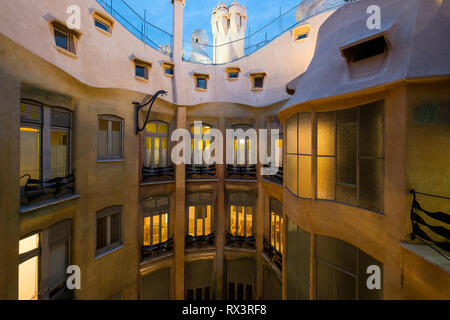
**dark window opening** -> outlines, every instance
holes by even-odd
[[[197,88],[204,89],[206,90],[207,88],[207,83],[206,78],[197,78]]]
[[[165,69],[165,73],[169,75],[173,75],[174,73],[174,71],[172,67],[166,67]]]
[[[235,284],[233,283],[228,283],[228,300],[235,300]]]
[[[344,49],[343,52],[344,57],[346,58],[348,62],[357,62],[377,55],[382,54],[387,50],[387,45],[386,40],[384,36],[379,36],[379,37],[369,40],[351,47]]]
[[[106,24],[96,19],[95,20],[95,26],[107,32],[110,32],[110,27]]]
[[[237,286],[237,300],[240,301],[244,300],[244,285],[239,283]]]
[[[57,29],[55,29],[54,32],[55,38],[55,42],[57,46],[62,48],[66,50],[69,50],[69,38],[67,34]]]
[[[143,65],[139,64],[136,64],[136,69],[135,74],[136,76],[141,78],[148,79],[147,67]]]
[[[253,290],[252,285],[246,285],[246,300],[253,300]]]
[[[297,35],[296,40],[306,39],[308,36],[308,34],[306,33],[302,34]]]
[[[260,76],[261,77],[255,77],[254,80],[254,87],[257,88],[263,88],[264,77]]]
[[[189,301],[193,301],[194,299],[194,291],[193,289],[189,289],[187,292],[187,300]]]
[[[239,73],[237,72],[230,72],[229,74],[229,78],[232,79],[237,79],[239,77]]]

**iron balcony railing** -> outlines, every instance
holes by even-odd
[[[141,254],[142,258],[153,257],[158,257],[168,253],[173,252],[174,248],[173,238],[169,238],[166,242],[160,243],[156,245],[150,246],[142,246],[141,250]]]
[[[25,184],[21,191],[21,205],[28,205],[32,203],[49,199],[53,198],[57,199],[64,195],[73,194],[74,190],[75,179],[74,172],[64,177],[56,177],[46,181],[36,179],[32,179],[29,174],[24,175],[19,179],[27,179]]]
[[[215,244],[215,234],[213,233],[208,235],[202,236],[196,236],[186,235],[185,241],[185,245],[186,249],[200,249],[204,248],[213,247]]]
[[[282,254],[274,248],[272,246],[264,237],[263,244],[263,249],[265,254],[269,261],[277,267],[278,267],[281,272],[282,268]]]
[[[143,181],[153,181],[166,180],[168,179],[173,180],[174,178],[175,170],[173,164],[172,166],[164,167],[157,167],[153,168],[144,166],[142,170],[142,177]]]
[[[216,176],[216,165],[214,164],[212,165],[186,165],[186,175],[187,179],[208,179],[215,178]]]
[[[431,212],[424,209],[417,200],[417,195],[421,195],[425,196],[438,198],[446,200],[450,200],[450,198],[440,196],[417,192],[414,190],[409,191],[413,196],[411,211],[410,216],[412,227],[411,239],[414,240],[417,238],[426,243],[430,243],[450,254],[450,230],[444,226],[436,226],[436,223],[444,223],[448,225],[450,224],[450,214],[442,212]],[[436,239],[436,236],[441,237],[444,241]],[[427,219],[423,219],[426,215]]]
[[[227,165],[227,177],[230,178],[245,179],[256,179],[257,174],[257,170],[256,165]]]
[[[279,185],[283,185],[283,167],[279,167],[277,173],[274,175],[263,176],[264,180],[266,180]],[[270,165],[264,165],[264,168],[270,168]]]
[[[234,248],[242,248],[255,249],[255,242],[256,240],[254,236],[248,237],[239,236],[235,236],[229,233],[227,233],[226,240],[226,246]]]

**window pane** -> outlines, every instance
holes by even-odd
[[[121,214],[115,214],[111,216],[110,221],[111,219],[110,234],[110,243],[113,244],[121,241]]]
[[[349,275],[340,271],[340,270],[335,269],[336,295],[336,299],[339,300],[356,300],[356,292],[357,280],[356,278]]]
[[[158,126],[158,132],[161,133],[168,133],[168,126],[167,124],[163,124],[159,123]]]
[[[145,140],[145,151],[144,166],[147,167],[151,167],[152,163],[151,164],[152,148],[152,138],[150,137],[146,137]]]
[[[354,205],[357,205],[357,190],[356,186],[349,186],[337,184],[336,187],[336,200],[342,202]]]
[[[108,121],[103,119],[99,119],[98,143],[98,156],[101,157],[108,157]]]
[[[230,232],[231,234],[236,236],[237,234],[237,219],[236,221],[237,207],[235,206],[231,206],[230,219]]]
[[[24,128],[23,126],[20,130],[20,176],[27,174],[31,175],[31,179],[40,179],[40,129]],[[27,183],[27,177],[20,179],[20,185],[23,186]]]
[[[252,289],[252,285],[246,285],[246,300],[253,300],[253,294],[252,296],[253,291]]]
[[[311,138],[312,130],[311,117],[311,113],[300,113],[298,114],[299,118],[299,122],[298,120],[299,125],[298,130],[298,150],[299,154],[311,154]]]
[[[245,236],[248,237],[252,236],[253,234],[252,224],[253,222],[253,208],[251,207],[246,207],[246,232]]]
[[[207,87],[206,83],[206,79],[202,78],[197,78],[197,87],[199,88],[206,89]]]
[[[279,249],[280,244],[279,242],[280,236],[280,217],[277,215],[275,215],[275,247],[278,251],[280,248]]]
[[[112,141],[112,149],[111,153],[112,157],[122,158],[122,141],[121,122],[117,121],[112,121],[112,131],[111,135]]]
[[[352,109],[344,110],[337,111],[337,123],[339,124],[352,123],[356,123],[358,115],[357,114],[358,110],[355,108]]]
[[[49,291],[51,292],[56,289],[61,289],[65,286],[67,263],[67,242],[59,242],[56,246],[52,246],[50,250],[50,263],[49,267],[50,277],[50,284]]]
[[[202,294],[203,296],[203,289],[201,288],[197,288],[196,291],[196,295],[195,300],[203,300]]]
[[[317,113],[317,146],[318,150],[317,151],[318,155],[335,155],[335,112],[328,112],[324,113]]]
[[[18,287],[19,295],[19,300],[38,300],[38,296],[39,266],[39,258],[36,256],[24,262],[19,265],[19,289]]]
[[[26,238],[19,241],[19,254],[21,254],[29,252],[35,249],[39,248],[39,234],[35,234],[31,236]]]
[[[187,300],[189,301],[193,301],[194,299],[194,291],[193,289],[189,289],[187,292]]]
[[[153,243],[151,244],[155,245],[160,243],[160,239],[159,235],[160,229],[160,215],[156,215],[152,217],[153,221],[153,225],[152,230],[153,234],[152,237]]]
[[[157,131],[157,125],[158,124],[154,123],[151,122],[146,125],[146,131],[152,133],[156,133]]]
[[[50,162],[50,178],[61,177],[67,176],[68,172],[68,133],[60,131],[51,131],[51,139]]]
[[[204,235],[203,231],[204,215],[203,211],[204,207],[205,206],[196,206],[196,214],[197,232],[196,236],[202,236]]]
[[[62,48],[68,50],[68,35],[58,30],[59,29],[54,29],[54,32],[55,42],[57,46]]]
[[[161,217],[162,221],[161,222],[161,242],[166,242],[168,239],[168,214],[163,214]]]
[[[189,206],[189,216],[188,231],[189,235],[194,236],[195,236],[195,207],[193,206]]]
[[[271,216],[271,244],[274,248],[276,243],[275,238],[275,229],[276,217],[274,213],[272,211]]]
[[[360,156],[382,157],[383,155],[383,102],[377,102],[364,106],[360,107]]]
[[[317,300],[334,300],[334,269],[328,265],[317,260],[316,265],[316,273],[317,271],[316,278],[316,296]]]
[[[160,138],[154,138],[154,161],[153,163],[155,167],[159,167],[160,165]]]
[[[210,287],[205,287],[204,292],[204,300],[210,300]]]
[[[167,138],[163,138],[161,139],[162,145],[161,162],[160,166],[163,167],[167,167]]]
[[[101,249],[107,246],[107,217],[105,217],[97,219],[97,250]]]
[[[378,212],[382,212],[384,207],[384,159],[360,159],[360,178],[359,201],[359,206]]]
[[[208,235],[212,233],[211,230],[211,220],[212,216],[211,213],[211,206],[207,204],[206,209],[205,227],[205,235]]]
[[[238,236],[244,236],[244,207],[240,206],[238,208]]]
[[[357,176],[357,128],[356,124],[354,125],[348,125],[338,126],[337,131],[337,182],[356,185],[357,181],[356,174]]]
[[[242,301],[244,298],[244,285],[240,283],[238,284],[237,285],[237,299],[238,301]]]
[[[235,284],[230,282],[229,284],[228,282],[228,299],[231,300],[235,300]]]
[[[143,238],[144,236],[143,242],[143,246],[149,246],[151,245],[150,240],[150,217],[145,217],[144,219],[144,223]]]
[[[136,71],[135,75],[142,78],[147,79],[147,71],[145,66],[140,65],[136,65]]]
[[[318,199],[335,200],[335,157],[317,157],[317,195]]]
[[[297,160],[298,156],[294,155],[289,155],[288,153],[287,158],[287,187],[290,191],[296,195],[297,195],[297,186],[298,174],[298,170],[297,168],[298,164]]]
[[[311,156],[299,156],[299,164],[298,168],[299,168],[298,172],[299,190],[298,196],[300,197],[307,198],[311,198],[312,196],[311,179],[312,179],[311,172]]]
[[[298,144],[297,137],[297,115],[293,116],[287,120],[286,124],[287,130],[287,153],[290,153],[297,154],[297,148]]]

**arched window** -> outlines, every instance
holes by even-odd
[[[202,126],[198,126],[192,125],[191,128],[191,150],[192,164],[195,165],[194,159],[195,153],[195,146],[197,149],[202,151],[202,164],[204,161],[203,153],[204,155],[207,150],[206,154],[210,156],[211,138],[209,137],[205,137],[205,134],[209,134],[211,129],[211,126],[207,124],[202,124]],[[198,145],[196,147],[195,143],[195,139],[194,135],[199,135],[201,134],[202,135],[202,139],[198,141]]]
[[[168,144],[169,126],[167,123],[159,121],[151,121],[146,126],[144,134],[145,144],[144,167],[153,168],[163,168],[167,167],[168,163]]]
[[[243,124],[244,125],[236,125],[232,127],[235,132],[233,144],[233,165],[240,165],[247,166],[250,164],[256,164],[256,159],[252,157],[253,148],[256,148],[257,140],[256,134],[253,142],[251,134],[247,134],[249,129],[252,129],[252,126]],[[238,130],[241,130],[245,133],[242,135],[238,135]]]
[[[209,235],[213,233],[212,228],[212,197],[211,193],[196,193],[188,195],[188,235],[195,237],[201,236],[205,236]]]
[[[168,241],[169,237],[169,198],[166,196],[152,196],[143,200],[142,204],[143,220],[143,246],[153,246]]]

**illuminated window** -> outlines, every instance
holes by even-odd
[[[97,159],[100,160],[119,160],[123,159],[123,120],[115,117],[109,116],[99,116],[98,121],[98,139],[97,150],[98,154]]]
[[[201,153],[202,159],[201,157],[203,163],[205,160],[203,156],[205,154],[209,156],[210,155],[211,141],[211,137],[205,135],[210,135],[211,131],[211,126],[202,123],[202,127],[193,125],[191,127],[191,149],[192,163],[194,163],[195,150],[203,152]],[[201,136],[201,139],[198,139],[196,146],[195,141],[195,135]]]
[[[144,166],[152,168],[163,168],[167,167],[168,163],[168,147],[169,125],[166,123],[158,121],[150,121],[146,126],[144,134],[145,145]]]
[[[38,233],[21,240],[20,239],[19,246],[19,296],[19,300],[39,300],[39,275],[40,253],[40,234]]]
[[[283,245],[282,241],[283,237],[283,225],[282,208],[281,203],[277,200],[270,197],[270,243],[273,248],[282,254],[283,252]]]
[[[142,207],[143,217],[143,246],[151,246],[166,242],[169,238],[169,200],[167,196],[151,196],[143,201]]]
[[[230,193],[230,203],[229,230],[230,234],[234,236],[245,237],[249,237],[253,236],[253,224],[254,202],[254,194],[238,193]]]
[[[195,82],[195,89],[198,91],[206,91],[208,87],[208,85],[209,75],[207,74],[194,73],[193,75]]]
[[[209,235],[213,233],[212,228],[212,195],[209,193],[196,193],[188,195],[188,235],[196,237]]]
[[[62,178],[66,177],[70,171],[70,144],[71,122],[71,113],[60,108],[52,108],[38,103],[22,101],[20,111],[21,116],[20,139],[20,186],[24,187],[29,179],[34,179],[42,182],[42,180],[46,181],[57,177]],[[46,167],[42,165],[42,161],[49,161],[51,167]],[[44,114],[49,115],[44,118]],[[44,131],[49,134],[43,134]]]
[[[251,133],[252,131],[252,127],[248,125],[237,125],[232,127],[234,131],[235,129],[235,134],[233,144],[233,157],[235,165],[240,165],[247,166],[250,164],[256,164],[256,147],[257,139],[256,130],[254,137]]]
[[[118,247],[122,245],[122,206],[114,206],[101,210],[96,213],[97,220],[96,227],[96,256],[101,255]]]
[[[56,21],[52,23],[52,24],[55,43],[56,47],[63,50],[68,53],[72,55],[76,55],[75,39],[80,37],[79,33],[73,29],[70,29],[63,24]]]
[[[312,118],[311,113],[298,113],[287,120],[287,188],[296,195],[303,198],[312,198],[311,173],[312,145]]]
[[[383,212],[384,168],[384,117],[383,113],[384,105],[382,100],[361,107],[333,112],[317,113],[317,199],[334,200],[358,206],[379,212]]]

